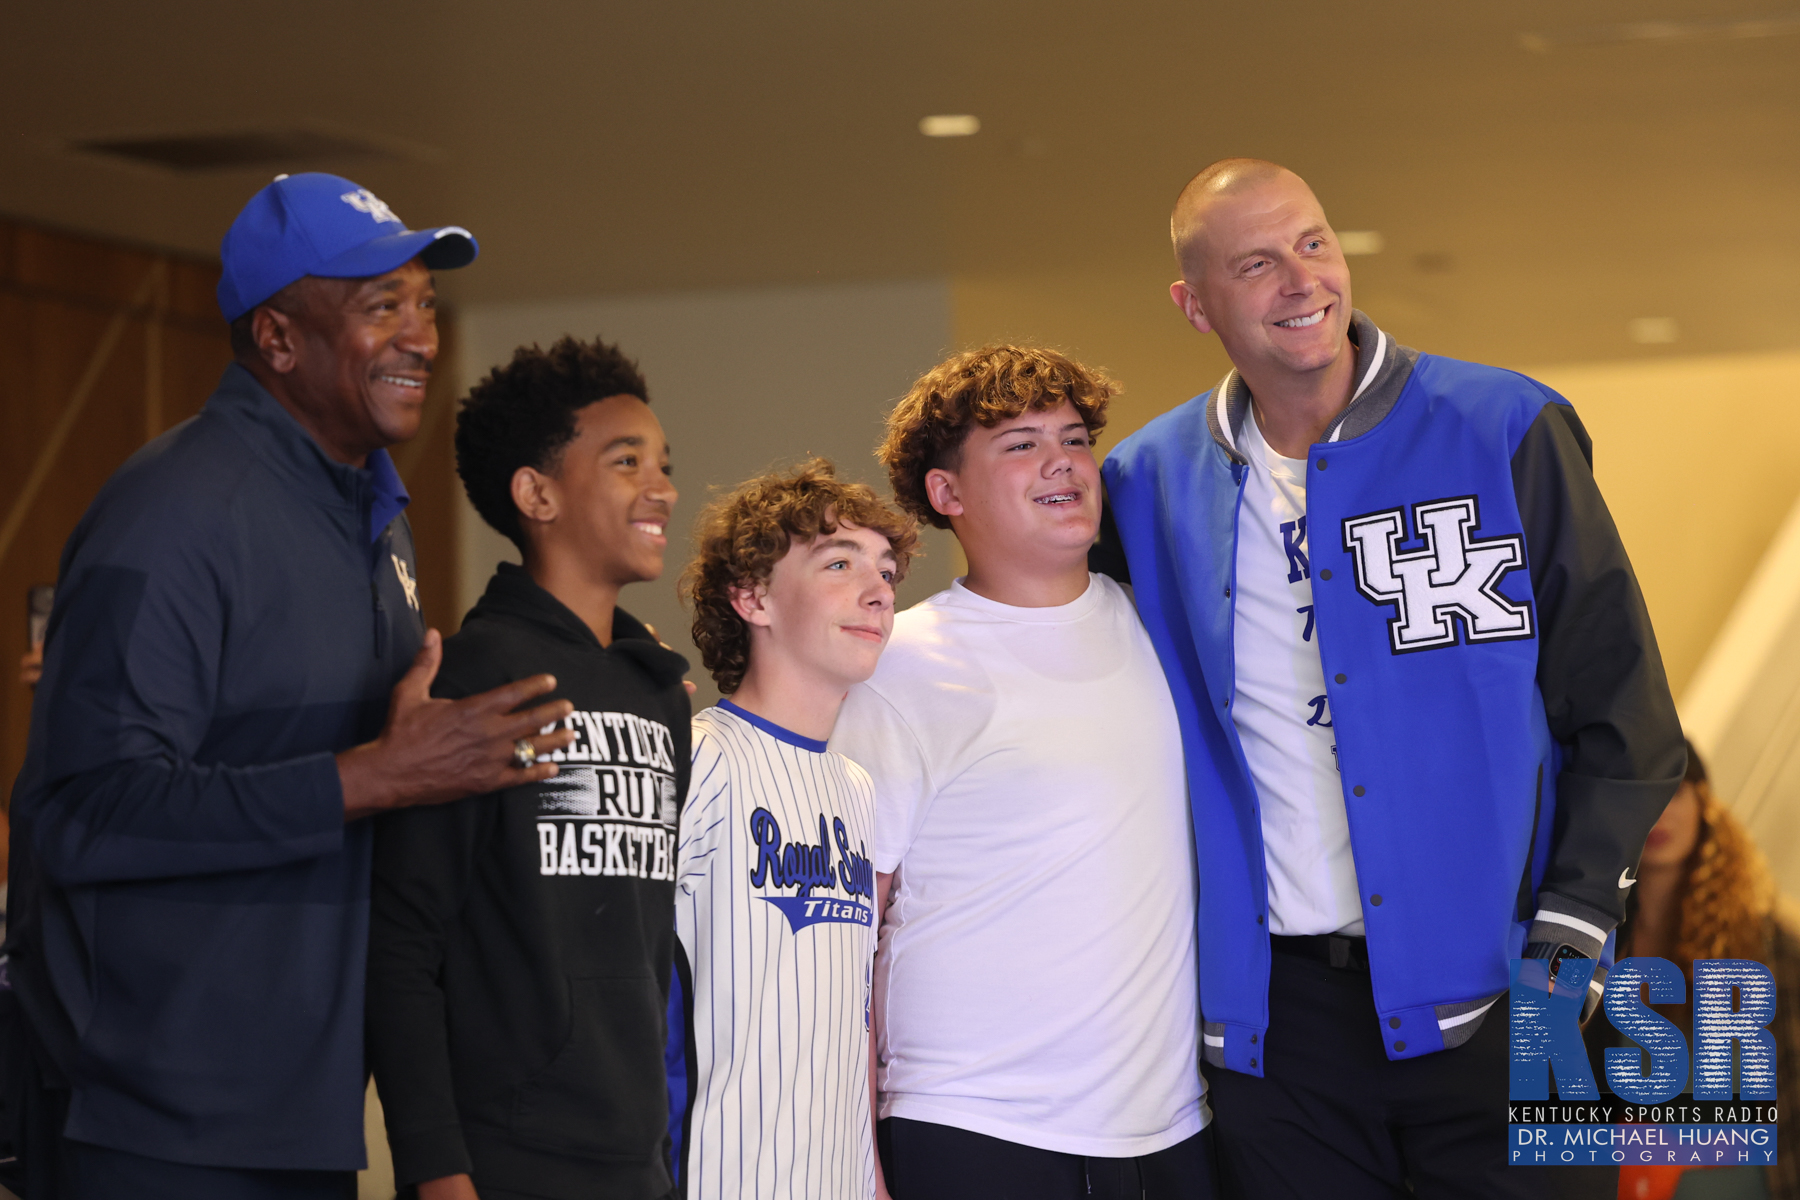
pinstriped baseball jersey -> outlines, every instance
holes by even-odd
[[[762,1200],[862,1200],[873,1195],[874,1165],[867,1071],[870,974],[873,950],[873,788],[866,771],[818,741],[802,737],[724,702],[693,719],[693,772],[678,836],[676,918],[680,983],[685,994],[687,1112],[676,1144],[688,1200],[752,1196]]]

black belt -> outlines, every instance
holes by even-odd
[[[1338,934],[1316,935],[1270,935],[1270,943],[1273,951],[1291,956],[1309,959],[1336,969],[1369,972],[1369,966],[1366,939]]]

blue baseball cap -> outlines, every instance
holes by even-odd
[[[386,204],[368,190],[347,179],[323,173],[282,174],[256,194],[234,220],[221,245],[223,271],[216,295],[226,320],[232,322],[301,277],[362,278],[386,274],[416,257],[432,271],[465,267],[480,250],[474,236],[458,225],[410,231]]]

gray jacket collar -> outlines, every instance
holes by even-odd
[[[1320,440],[1327,443],[1355,437],[1373,428],[1392,408],[1406,384],[1420,352],[1397,343],[1359,310],[1354,310],[1349,335],[1355,350],[1355,384],[1349,404],[1326,429]],[[1251,392],[1235,367],[1220,382],[1209,397],[1207,419],[1213,438],[1237,462],[1247,461],[1236,443],[1244,420],[1251,410]]]

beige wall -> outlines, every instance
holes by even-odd
[[[1229,366],[1215,338],[1196,335],[1166,298],[1167,274],[1150,269],[1137,277],[1118,271],[962,278],[955,281],[666,295],[476,307],[465,314],[466,374],[471,380],[519,343],[571,330],[605,331],[642,357],[659,412],[671,431],[684,493],[678,527],[686,528],[708,487],[729,484],[778,459],[813,451],[832,454],[848,472],[875,480],[869,453],[885,406],[948,347],[1018,339],[1055,346],[1114,374],[1124,385],[1102,447],[1113,445],[1154,416],[1212,386]],[[1800,352],[1584,364],[1518,365],[1572,400],[1594,438],[1596,473],[1643,583],[1675,693],[1679,696],[1800,489],[1800,473],[1783,458],[1800,440]],[[463,534],[464,598],[471,601],[503,546],[467,512]],[[952,541],[940,537],[909,592],[916,600],[960,570]],[[665,583],[626,600],[678,629],[682,618]]]
[[[1706,760],[1710,778],[1763,848],[1783,892],[1800,897],[1800,764],[1800,505],[1793,505],[1682,696],[1683,726]]]
[[[1659,362],[1552,366],[1529,372],[1574,402],[1595,442],[1595,474],[1611,507],[1644,589],[1674,691],[1678,699],[1800,492],[1800,469],[1794,465],[1795,446],[1800,443],[1800,353],[1666,359]]]
[[[915,378],[941,356],[950,338],[948,287],[939,281],[907,281],[877,284],[711,291],[473,306],[462,313],[463,377],[473,383],[521,344],[548,343],[564,333],[615,340],[639,362],[648,383],[653,407],[669,436],[679,497],[663,580],[626,589],[620,602],[691,659],[698,708],[717,698],[687,635],[689,621],[675,597],[674,582],[689,554],[688,532],[709,494],[776,465],[818,453],[833,459],[842,475],[886,488],[873,454],[884,414]],[[465,605],[477,598],[498,559],[517,560],[512,546],[486,526],[463,501],[461,524],[462,593]],[[948,585],[955,563],[953,539],[934,531],[900,592],[902,607]]]
[[[465,314],[465,377],[473,379],[517,344],[573,331],[615,336],[642,359],[659,413],[671,433],[684,496],[676,525],[686,529],[709,487],[731,484],[773,461],[812,451],[833,455],[848,472],[875,481],[869,450],[885,409],[916,375],[949,348],[1017,339],[1058,347],[1113,374],[1125,385],[1102,448],[1215,383],[1229,365],[1215,339],[1194,334],[1167,299],[1165,272],[1113,270],[963,278],[953,281],[679,294],[476,307]],[[1674,691],[1679,700],[1787,513],[1800,499],[1800,471],[1786,462],[1800,439],[1800,352],[1540,365],[1511,362],[1570,398],[1595,441],[1595,470],[1642,582]],[[654,619],[683,650],[684,621],[670,585],[686,548],[675,545],[666,581],[631,589],[624,603]],[[461,540],[464,601],[471,601],[505,546],[465,508]],[[939,535],[906,591],[908,603],[934,590],[963,568],[952,539]],[[1398,309],[1387,328],[1403,340],[1433,344],[1417,314]],[[1372,316],[1384,320],[1381,297],[1371,291]]]
[[[1110,447],[1157,415],[1212,387],[1231,365],[1215,338],[1197,335],[1170,301],[1166,291],[1175,274],[1172,267],[1139,271],[1047,272],[1038,276],[962,277],[952,285],[952,327],[957,347],[971,347],[992,341],[1018,341],[1056,348],[1093,367],[1104,368],[1123,385],[1100,447]]]

